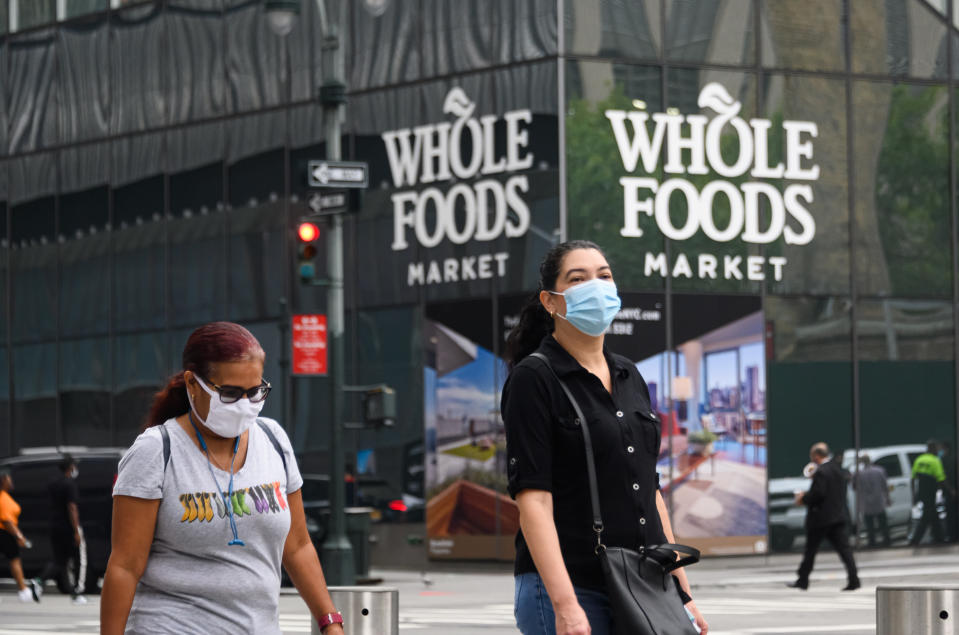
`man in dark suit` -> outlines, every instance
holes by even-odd
[[[805,552],[797,574],[797,580],[787,586],[804,590],[808,588],[809,579],[818,549],[823,539],[827,539],[837,551],[847,571],[847,585],[842,591],[851,591],[861,587],[855,562],[850,548],[847,530],[848,510],[846,501],[847,485],[847,472],[841,467],[841,456],[829,461],[829,447],[822,442],[814,444],[810,450],[810,458],[817,466],[812,478],[812,484],[807,492],[797,492],[796,503],[806,505],[807,511],[805,523],[806,537]]]

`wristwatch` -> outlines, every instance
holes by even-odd
[[[343,624],[343,618],[340,612],[333,612],[325,615],[318,620],[318,625],[321,631],[325,631],[325,628],[333,624]]]

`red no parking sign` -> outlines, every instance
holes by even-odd
[[[292,371],[294,375],[327,375],[327,320],[325,315],[292,315]]]

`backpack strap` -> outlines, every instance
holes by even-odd
[[[275,449],[280,456],[284,467],[284,471],[287,472],[287,463],[285,455],[279,442],[267,424],[261,419],[257,419],[257,424],[267,436]]]
[[[171,445],[169,433],[164,423],[159,426],[162,438],[163,452],[163,464],[164,474],[170,458],[171,450]]]

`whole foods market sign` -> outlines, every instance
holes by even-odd
[[[385,144],[394,186],[401,190],[391,196],[393,211],[393,251],[405,251],[415,244],[432,249],[445,241],[457,245],[524,236],[530,227],[530,209],[523,195],[530,190],[526,174],[513,174],[533,166],[534,156],[527,149],[529,142],[528,126],[532,121],[532,112],[527,109],[505,112],[502,116],[491,114],[474,117],[476,106],[461,88],[455,86],[445,97],[442,111],[453,120],[384,132],[381,136]],[[505,276],[509,253],[505,251],[466,257],[410,262],[407,269],[407,285],[414,286],[485,279]],[[497,153],[494,127],[501,118],[505,124],[505,145]],[[434,184],[454,181],[446,191]]]
[[[701,189],[683,176],[660,179],[647,176],[625,176],[619,179],[624,195],[622,237],[642,237],[650,225],[643,217],[650,216],[661,233],[673,241],[685,241],[700,232],[713,241],[725,243],[736,240],[754,244],[769,244],[781,239],[788,245],[806,245],[814,239],[817,225],[809,210],[814,201],[811,183],[819,179],[820,169],[814,162],[813,140],[819,135],[815,121],[782,121],[783,162],[769,165],[770,120],[738,118],[742,104],[734,100],[722,85],[712,82],[703,88],[698,98],[698,107],[715,111],[713,119],[701,114],[683,115],[674,111],[650,114],[643,110],[606,110],[625,172],[634,172],[641,163],[644,173],[653,174],[661,167],[666,175],[706,175],[713,173],[723,178],[708,181]],[[722,256],[702,252],[691,261],[685,254],[678,254],[672,263],[667,261],[665,253],[645,253],[644,274],[707,279],[711,278],[763,280],[769,273],[774,280],[780,281],[788,259],[778,256]],[[728,134],[738,138],[738,156],[730,158],[721,152],[721,139]],[[682,224],[669,214],[672,197],[683,197],[687,211]],[[716,202],[721,196],[727,200],[728,218],[722,225],[716,221]],[[774,180],[790,182],[781,189],[767,181]]]

